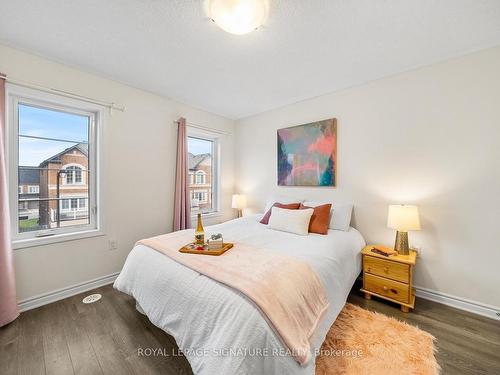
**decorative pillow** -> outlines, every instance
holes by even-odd
[[[353,207],[352,203],[337,202],[332,204],[332,210],[330,218],[329,228],[337,230],[348,231],[350,226]],[[308,201],[304,201],[303,206],[314,207],[326,204],[332,202]]]
[[[326,204],[314,207],[309,207],[301,204],[299,209],[313,208],[313,213],[309,225],[309,233],[315,233],[325,235],[328,233],[329,224],[330,220],[330,213],[332,205],[330,204]]]
[[[300,210],[296,209],[295,210],[279,208],[280,207],[272,207],[271,209],[272,213],[269,220],[269,228],[271,229],[288,232],[300,235],[308,235],[309,224],[314,210],[310,208]]]
[[[287,204],[296,203],[296,202],[300,203],[304,201],[304,199],[299,199],[283,195],[273,195],[267,202],[265,208],[263,212],[267,213],[276,202],[278,202],[282,204]]]
[[[276,207],[284,209],[295,210],[299,208],[300,204],[301,203],[296,203],[284,204],[277,202],[276,201],[269,209],[265,214],[261,220],[260,223],[265,224],[267,225],[272,212],[272,207]]]

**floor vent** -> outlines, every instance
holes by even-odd
[[[96,302],[100,300],[102,296],[101,294],[93,294],[84,298],[82,301],[84,304],[88,304]]]

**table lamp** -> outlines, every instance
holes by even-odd
[[[421,230],[418,209],[418,207],[413,205],[390,205],[388,212],[388,220],[387,224],[388,228],[397,230],[394,249],[401,255],[408,255],[409,253],[408,231],[413,230]]]
[[[234,194],[232,197],[232,207],[233,209],[237,209],[237,217],[242,217],[242,211],[245,207],[246,209],[247,203],[246,196],[242,194]]]

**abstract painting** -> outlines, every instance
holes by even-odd
[[[332,187],[336,186],[336,169],[337,171],[336,149],[337,127],[335,118],[277,130],[278,185],[283,186],[328,186]]]

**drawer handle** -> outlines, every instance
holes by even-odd
[[[384,269],[383,269],[385,273],[388,273],[389,271],[388,267],[384,267]]]
[[[393,288],[390,289],[386,286],[384,286],[382,287],[384,291],[389,291],[395,294],[398,294],[398,291],[397,290]]]
[[[369,266],[367,269],[368,272],[371,272],[371,268]]]

